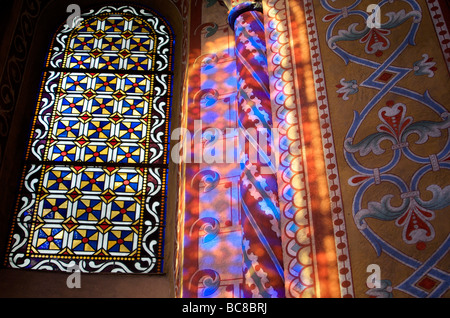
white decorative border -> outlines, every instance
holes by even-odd
[[[440,7],[439,1],[435,0],[428,0],[426,2],[428,6],[431,18],[435,28],[441,47],[447,66],[448,71],[450,72],[450,35],[442,11]]]
[[[349,253],[344,211],[340,186],[340,182],[339,173],[337,167],[335,145],[332,132],[332,127],[330,118],[328,100],[324,75],[323,70],[323,64],[321,55],[313,3],[313,0],[304,0],[304,10],[307,23],[308,35],[308,39],[310,43],[311,63],[313,69],[316,97],[323,144],[327,179],[328,183],[331,203],[331,211],[336,249],[338,272],[342,297],[354,297],[354,293]]]

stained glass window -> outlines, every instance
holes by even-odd
[[[65,25],[55,34],[45,66],[29,144],[26,151],[25,161],[6,259],[7,266],[17,268],[56,270],[67,270],[75,265],[83,272],[162,273],[164,226],[168,168],[168,139],[171,99],[173,38],[170,26],[152,11],[127,6],[119,7],[108,6],[82,14],[79,25],[73,27]]]

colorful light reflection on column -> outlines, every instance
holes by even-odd
[[[242,172],[240,182],[241,204],[241,217],[243,236],[242,242],[244,265],[244,297],[261,297],[268,298],[285,297],[280,226],[280,216],[278,203],[276,171],[273,160],[267,160],[268,156],[273,158],[274,150],[271,133],[272,123],[272,115],[269,88],[269,77],[267,67],[266,47],[262,9],[262,4],[257,2],[244,2],[233,7],[229,14],[229,23],[235,32],[236,60],[238,83],[238,97],[239,123],[240,127],[245,134],[241,164]],[[260,143],[265,143],[263,148]]]

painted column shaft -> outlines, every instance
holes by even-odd
[[[230,12],[229,21],[235,32],[236,56],[238,84],[238,100],[239,122],[242,136],[241,165],[242,172],[240,182],[241,206],[241,218],[243,234],[244,285],[244,297],[285,297],[283,272],[279,206],[276,173],[273,160],[266,160],[275,157],[272,140],[272,118],[264,27],[261,3],[246,2],[235,7]]]

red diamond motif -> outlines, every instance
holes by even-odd
[[[383,82],[387,82],[395,75],[393,74],[388,72],[384,72],[376,79]]]
[[[98,31],[93,34],[95,38],[96,37],[98,39],[104,37],[105,35],[105,33],[101,30]]]
[[[129,56],[130,56],[130,51],[126,50],[128,49],[125,49],[121,50],[118,54],[121,56],[119,57],[126,58]]]
[[[70,199],[73,202],[80,198],[82,195],[78,189],[76,188],[75,188],[70,191],[66,193],[66,197]]]
[[[95,92],[90,89],[86,91],[83,94],[84,97],[89,100],[93,98],[96,94]]]
[[[79,225],[76,220],[72,217],[70,217],[64,221],[62,225],[64,229],[68,232],[70,232],[77,228]]]
[[[80,166],[72,166],[71,169],[75,174],[77,174],[86,169],[84,168],[86,167]]]
[[[99,221],[96,225],[97,229],[99,229],[102,233],[106,233],[108,231],[112,228],[112,224],[111,223],[108,219],[104,218],[103,219]]]
[[[106,170],[110,171],[108,172],[112,172],[117,168],[113,167],[106,167]]]
[[[123,34],[122,32],[122,36],[126,38],[128,38],[132,36],[133,34],[131,32],[127,31],[126,30]]]
[[[146,94],[142,96],[147,102],[150,101],[150,94]]]
[[[119,168],[111,166],[107,166],[102,169],[109,175],[111,175]]]
[[[146,148],[146,144],[147,144],[145,140],[144,141],[140,141],[139,144],[141,147],[145,149]]]
[[[110,200],[113,196],[110,192],[108,192],[103,195],[103,196],[106,200]]]
[[[113,113],[108,119],[115,124],[116,124],[122,121],[123,120],[123,116],[120,113],[116,112],[117,113]]]
[[[421,279],[417,285],[421,287],[426,290],[432,290],[436,285],[438,283],[427,276],[426,276],[422,279]]]
[[[76,141],[80,147],[82,147],[87,143],[90,141],[84,138],[86,137],[82,136],[80,138],[76,140]]]
[[[74,199],[78,196],[78,193],[74,192],[70,193],[68,193],[69,196]]]
[[[97,49],[93,50],[90,52],[90,54],[93,58],[94,56],[94,58],[99,56],[103,54],[101,50]]]
[[[118,101],[119,101],[125,98],[126,96],[125,92],[122,91],[122,90],[118,90],[116,91],[111,95]]]
[[[115,148],[116,147],[120,144],[120,140],[119,140],[115,137],[110,138],[107,142],[107,143],[111,148]]]
[[[116,196],[114,192],[110,190],[106,190],[100,195],[102,199],[105,203],[109,203],[116,198]]]
[[[105,222],[102,223],[98,225],[104,230],[106,230],[110,225]]]
[[[66,222],[65,225],[69,228],[71,228],[76,224],[72,222],[74,221],[68,221],[70,222]]]
[[[79,116],[79,117],[83,123],[85,123],[92,119],[92,117],[90,113],[86,112],[85,112],[83,113]]]

